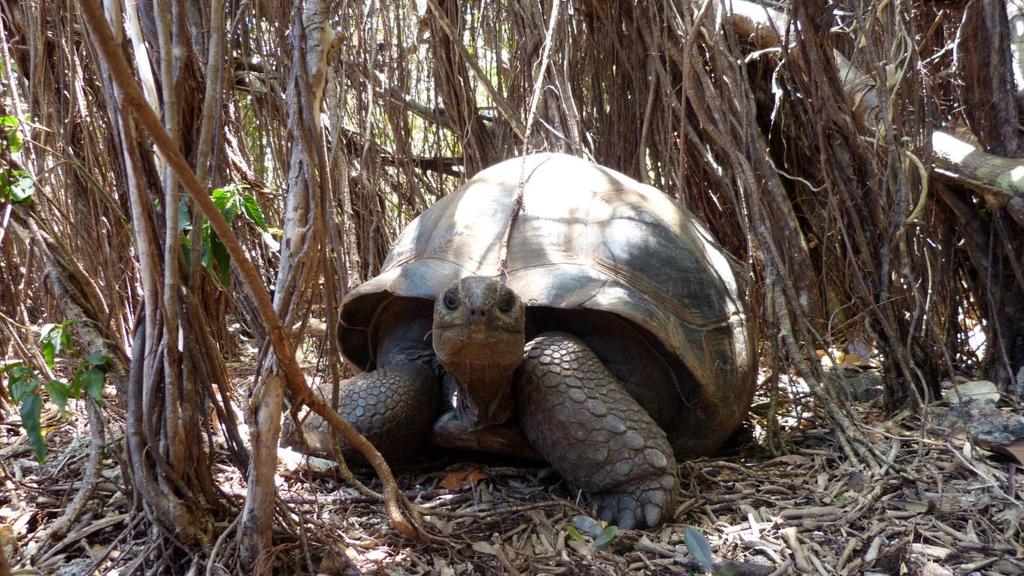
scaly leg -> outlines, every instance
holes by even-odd
[[[432,425],[438,414],[440,393],[438,380],[431,369],[419,363],[393,364],[360,374],[341,383],[338,413],[371,441],[392,465],[412,458],[430,434]],[[330,457],[332,441],[331,429],[317,414],[311,414],[303,423],[301,431],[309,452]],[[295,430],[289,430],[284,433],[286,443],[297,448],[302,445],[295,436]],[[342,455],[360,462],[362,458],[348,446],[342,443]],[[329,386],[321,386],[321,392],[329,396]]]
[[[527,344],[517,386],[517,401],[521,425],[532,446],[565,478],[591,495],[597,503],[599,516],[604,520],[615,521],[620,528],[657,525],[671,510],[677,484],[674,455],[665,433],[582,341],[568,334],[551,332],[539,336]]]

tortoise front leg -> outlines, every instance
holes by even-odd
[[[438,414],[440,390],[438,379],[431,369],[420,363],[402,363],[387,366],[360,374],[341,383],[338,411],[344,420],[351,424],[373,444],[391,464],[401,463],[413,457],[430,433],[431,427]],[[314,413],[304,420],[301,428],[302,438],[311,453],[330,457],[333,440],[330,427],[320,416]],[[362,462],[362,456],[342,442],[342,455]],[[284,432],[285,440],[289,445],[299,447],[301,443],[293,430]],[[329,386],[321,386],[320,391],[326,395],[330,394]]]
[[[665,433],[582,341],[568,334],[552,332],[543,334],[528,343],[517,386],[517,404],[523,429],[532,446],[565,478],[591,495],[597,503],[599,516],[624,528],[657,525],[671,510],[677,485],[674,454]]]

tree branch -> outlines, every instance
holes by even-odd
[[[1024,161],[998,156],[981,151],[975,144],[957,137],[948,131],[937,130],[932,133],[933,161],[937,172],[948,180],[982,194],[1001,205],[1007,204],[1018,209],[1018,213],[1024,212]],[[788,16],[746,0],[733,0],[733,11],[728,20],[736,32],[760,49],[780,48],[783,41],[780,31],[788,27]],[[878,125],[871,120],[879,118],[879,102],[874,80],[851,64],[842,54],[837,51],[834,55],[844,89],[851,100],[855,111],[862,116],[868,125]]]
[[[507,101],[491,84],[486,73],[482,69],[476,59],[468,52],[461,39],[453,30],[443,12],[438,6],[435,0],[428,0],[428,6],[438,23],[448,36],[451,42],[456,48],[461,56],[472,69],[478,80],[512,128],[518,137],[525,142],[527,138],[527,132],[526,127],[515,113]]]
[[[424,535],[419,527],[393,512],[401,507],[398,503],[402,496],[384,459],[371,443],[327,405],[323,399],[311,392],[295,359],[294,352],[258,273],[247,257],[223,216],[214,204],[172,138],[167,134],[155,112],[149,107],[109,26],[98,0],[85,0],[82,4],[82,11],[97,48],[110,69],[112,78],[123,92],[125,104],[149,134],[157,148],[182,181],[193,200],[203,213],[229,253],[234,267],[252,296],[261,320],[267,329],[267,335],[283,370],[286,384],[293,395],[304,402],[334,428],[340,431],[346,440],[368,459],[386,487],[394,487],[385,491],[393,526],[409,538],[425,539]]]

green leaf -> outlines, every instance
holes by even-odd
[[[221,188],[215,189],[212,196],[215,204],[224,216],[226,221],[231,224],[236,215],[243,206],[243,202],[239,196],[238,191],[244,187],[239,184],[233,184]]]
[[[12,130],[12,131],[7,132],[6,137],[7,147],[10,153],[15,153],[19,152],[22,148],[22,139],[20,135],[17,131]]]
[[[28,173],[20,170],[14,172],[20,172],[10,189],[10,195],[11,201],[17,204],[24,204],[31,200],[34,193],[35,182]]]
[[[608,525],[594,542],[593,546],[595,550],[600,550],[613,541],[619,532],[619,528],[614,525]]]
[[[63,413],[66,407],[68,399],[72,396],[72,391],[65,383],[55,380],[50,380],[44,385],[51,400],[58,406],[59,410]]]
[[[81,373],[76,380],[80,383],[81,388],[91,397],[95,400],[99,401],[103,401],[103,386],[105,378],[105,373],[97,368],[89,368]]]
[[[261,230],[265,232],[269,231],[262,211],[258,203],[254,197],[250,195],[242,195],[241,197],[242,205],[245,216]]]
[[[204,223],[202,234],[200,250],[200,261],[203,267],[207,268],[209,271],[211,255],[210,254],[210,250],[211,238],[215,237],[209,227],[209,223]]]
[[[46,452],[46,448],[44,440],[41,433],[41,424],[40,420],[42,404],[42,398],[36,394],[27,398],[22,402],[20,412],[22,422],[22,426],[25,430],[30,442],[37,457],[41,461],[45,458]]]
[[[5,169],[0,165],[0,201],[10,201],[14,203],[26,203],[31,200],[34,190],[34,181],[31,176],[27,171],[19,169]]]
[[[102,367],[106,365],[111,361],[110,357],[105,355],[99,351],[95,351],[86,356],[86,361],[90,366],[97,367]]]
[[[70,333],[68,334],[66,329],[70,322],[66,321],[60,324],[47,324],[42,327],[40,341],[41,352],[47,367],[53,369],[56,356],[66,347],[69,342]]]
[[[211,239],[210,252],[214,266],[209,269],[214,278],[222,289],[226,289],[228,285],[230,272],[230,255],[219,239],[214,235]]]
[[[16,117],[8,115],[0,116],[0,132],[4,135],[9,153],[16,153],[20,151],[22,147],[22,139],[19,133],[19,129],[21,125],[21,121]]]
[[[590,537],[595,538],[599,536],[607,525],[606,523],[600,523],[588,515],[575,515],[572,520],[572,525],[583,534]]]
[[[254,199],[248,196],[244,198],[238,192],[246,187],[236,183],[220,188],[216,188],[211,191],[211,198],[215,206],[224,216],[228,224],[232,224],[234,218],[240,211],[249,219],[262,229],[266,229],[265,219],[259,206]],[[220,289],[226,289],[230,276],[230,256],[220,238],[212,232],[208,222],[204,222],[203,227],[202,263]]]
[[[705,536],[699,531],[692,527],[687,527],[684,531],[684,544],[690,553],[698,563],[702,572],[707,573],[713,569],[714,565],[710,546]]]
[[[23,403],[30,397],[35,395],[40,381],[32,375],[30,370],[30,374],[17,377],[12,373],[9,386],[12,399],[17,403]]]
[[[21,362],[15,362],[8,365],[2,369],[0,369],[0,373],[8,373],[12,383],[18,380],[23,380],[32,376],[34,372],[32,368]]]
[[[184,269],[189,269],[191,265],[192,250],[191,247],[191,237],[186,234],[180,235],[181,241],[181,245],[184,262],[183,260]]]
[[[566,531],[568,537],[572,540],[579,542],[586,542],[583,536],[574,526],[568,526]]]
[[[52,369],[54,367],[56,352],[56,345],[53,341],[48,340],[41,342],[41,352],[47,366]]]
[[[211,193],[211,198],[216,208],[223,214],[228,207],[233,201],[236,195],[234,190],[230,185],[223,188],[215,188]]]

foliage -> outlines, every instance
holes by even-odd
[[[98,352],[94,352],[80,360],[71,378],[66,381],[45,377],[25,362],[18,362],[7,365],[0,372],[7,377],[10,397],[20,408],[21,421],[38,460],[45,458],[46,448],[42,432],[41,412],[44,406],[43,391],[63,415],[69,400],[81,399],[87,396],[98,402],[103,402],[103,387],[110,358]],[[58,356],[74,359],[76,355],[70,341],[71,321],[66,321],[60,324],[49,324],[43,327],[39,343],[39,349],[48,370],[52,371],[55,367]]]
[[[12,160],[12,155],[21,151],[23,146],[23,139],[21,133],[23,124],[17,117],[3,114],[0,118],[0,202],[26,203],[30,201],[34,192],[35,184],[31,175],[27,170],[17,167]]]
[[[249,222],[265,233],[270,233],[271,229],[267,226],[265,216],[254,195],[241,193],[247,186],[241,184],[233,184],[212,190],[211,197],[215,205],[230,225],[240,213],[244,220]],[[219,237],[214,234],[209,223],[204,220],[202,227],[201,263],[219,288],[223,290],[227,288],[230,272],[230,256]],[[181,223],[183,232],[191,229],[183,200]],[[189,237],[185,236],[182,241],[187,259],[191,254]]]
[[[619,530],[618,526],[601,521],[601,523],[588,516],[579,515],[574,518],[571,525],[566,526],[566,533],[569,538],[580,543],[586,543],[592,538],[592,546],[594,550],[602,550],[614,541],[619,534]]]

